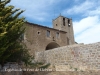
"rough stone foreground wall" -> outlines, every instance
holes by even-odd
[[[5,64],[3,68],[2,68],[0,64],[0,75],[22,75],[23,74],[22,69],[21,71],[22,66],[17,64],[17,63],[12,62],[7,62],[9,63]]]
[[[84,71],[58,71],[54,72],[56,71],[49,72],[45,71],[47,72],[35,72],[33,73],[29,72],[25,74],[22,75],[100,75],[100,71],[95,71],[97,72],[93,71],[88,71],[90,72]]]
[[[11,72],[0,72],[0,75],[22,75],[22,72],[18,72],[15,71]]]
[[[100,70],[100,42],[91,44],[82,45],[84,44],[72,45],[66,46],[58,48],[57,48],[50,50],[40,52],[36,53],[35,59],[37,59],[35,60],[41,62],[50,63],[51,65],[55,65],[56,69],[61,70],[59,69],[69,70],[68,67],[71,69],[75,69],[78,70],[76,69],[85,70]]]

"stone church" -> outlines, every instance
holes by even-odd
[[[25,25],[26,30],[25,31],[24,37],[24,41],[26,44],[28,48],[29,50],[30,48],[29,52],[33,55],[36,53],[34,52],[37,52],[51,49],[63,46],[75,44],[74,35],[73,28],[72,19],[68,18],[65,17],[60,15],[61,16],[59,16],[55,19],[53,21],[53,28],[48,27],[39,25],[37,24],[26,22]]]

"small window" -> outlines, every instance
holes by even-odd
[[[68,25],[70,28],[70,20],[68,18]]]
[[[39,36],[40,32],[38,32],[38,34]]]
[[[50,32],[51,31],[47,30],[47,37],[50,37]]]
[[[63,18],[63,24],[65,27],[65,18]]]
[[[53,36],[53,41],[55,41],[54,37]]]
[[[56,25],[57,27],[57,24]]]
[[[57,39],[59,36],[59,32],[57,32],[56,35]]]

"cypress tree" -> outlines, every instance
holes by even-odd
[[[18,9],[14,9],[14,6],[10,5],[6,5],[12,0],[0,0],[0,64],[2,65],[6,62],[15,62],[24,61],[26,63],[30,60],[28,60],[30,56],[31,55],[29,55],[27,50],[25,46],[23,46],[23,44],[21,40],[22,40],[21,37],[21,36],[24,32],[25,29],[23,27],[24,21],[25,23],[25,18],[21,17],[23,18],[20,18],[19,15],[25,11]]]
[[[32,63],[32,61],[34,58],[28,53],[28,49],[27,48],[23,42],[22,39],[23,41],[23,35],[25,30],[24,26],[23,26],[25,22],[25,18],[22,17],[22,18],[19,17],[21,13],[25,12],[24,11],[19,9],[14,9],[14,6],[10,5],[8,6],[7,4],[12,0],[4,0],[2,1],[0,0],[0,66],[1,64],[3,68],[4,64],[4,63],[9,62],[15,62],[19,63],[20,62],[24,62],[26,66],[29,65],[33,67],[37,67],[40,68],[38,67],[42,68],[42,67],[44,68],[50,65],[50,64],[43,65],[45,64],[38,62]]]

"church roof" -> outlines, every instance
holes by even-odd
[[[52,28],[45,26],[43,26],[38,24],[27,22],[26,21],[27,24],[37,26],[50,29],[53,30],[59,31],[62,32],[67,33],[67,32],[60,30]]]

